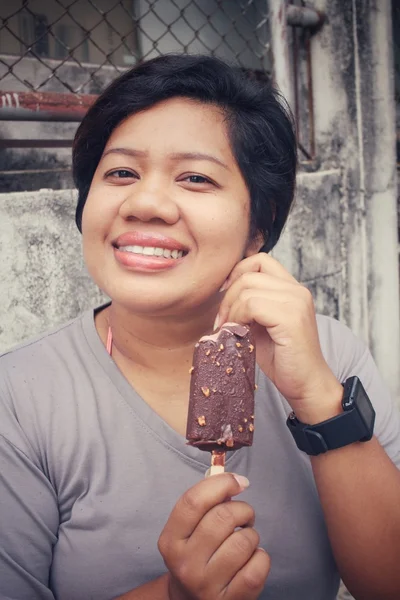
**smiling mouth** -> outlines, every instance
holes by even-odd
[[[181,250],[172,250],[165,248],[161,247],[157,247],[134,245],[130,245],[122,246],[114,245],[115,248],[122,252],[139,255],[148,256],[152,256],[160,258],[173,259],[179,259],[188,254],[188,252]]]

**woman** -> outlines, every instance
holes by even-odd
[[[357,598],[399,598],[400,508],[400,428],[399,419],[367,349],[343,326],[331,319],[315,316],[311,294],[267,253],[278,239],[293,200],[296,160],[295,139],[291,122],[275,92],[211,57],[167,56],[144,63],[120,77],[102,95],[83,120],[74,142],[74,174],[79,193],[77,216],[88,271],[112,302],[2,357],[1,362],[1,506],[0,597],[30,599],[219,600],[334,600],[340,573]],[[254,445],[229,454],[226,474],[204,479],[210,455],[186,444],[185,435],[191,359],[197,339],[227,320],[252,325],[257,343],[256,431]],[[286,422],[289,412],[296,413],[289,422],[299,445],[301,422],[315,427],[334,417],[344,423],[343,382],[355,375],[360,378],[376,412],[374,436],[344,428],[349,437],[335,444],[341,447],[311,457],[298,449]]]

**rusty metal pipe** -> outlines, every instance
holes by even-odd
[[[73,143],[72,139],[28,139],[13,139],[10,138],[6,139],[0,139],[0,148],[71,148]]]
[[[270,0],[269,5],[269,17],[271,37],[271,47],[273,59],[273,79],[275,84],[285,98],[293,112],[295,108],[293,77],[291,59],[289,48],[290,42],[290,32],[287,20],[287,8],[288,10],[287,0]]]
[[[309,129],[310,151],[311,159],[314,159],[316,155],[315,132],[314,117],[314,103],[312,71],[311,52],[311,48],[310,33],[306,31],[306,38],[305,45],[306,43],[307,61],[307,69],[308,109],[309,125]]]
[[[88,109],[96,99],[97,95],[89,95],[47,92],[21,92],[5,91],[0,93],[0,119],[4,120],[21,121],[44,121],[77,122],[81,121]]]

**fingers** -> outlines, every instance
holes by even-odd
[[[176,540],[185,540],[190,537],[204,516],[211,508],[240,493],[248,486],[248,481],[246,478],[228,473],[224,473],[203,480],[191,488],[180,498],[175,506],[161,535],[160,540],[162,544],[162,539],[171,537]]]
[[[237,495],[247,487],[248,482],[246,478],[226,473],[201,481],[186,492],[177,503],[159,539],[159,550],[170,573],[170,581],[176,598],[190,597],[197,598],[225,598],[231,600],[256,600],[263,587],[269,568],[269,558],[259,550],[259,536],[253,527],[254,521],[254,509],[243,501],[230,501],[231,497]]]
[[[231,600],[256,600],[262,592],[264,586],[270,570],[270,557],[263,549],[258,548],[249,560],[235,576],[229,584],[226,591],[226,595]]]
[[[285,296],[287,300],[296,300],[301,303],[304,299],[313,306],[312,298],[308,289],[301,285],[290,275],[276,261],[272,262],[274,267],[279,266],[275,270],[275,274],[270,272],[266,272],[260,258],[256,262],[250,263],[250,259],[246,259],[237,265],[226,283],[227,286],[225,295],[221,303],[216,322],[216,326],[220,326],[225,322],[233,321],[234,320],[230,310],[233,303],[239,298],[245,297],[246,290],[250,290],[254,296],[260,291],[269,292],[271,299],[274,298],[273,292],[281,295],[280,301],[285,302]],[[275,275],[282,268],[287,277],[283,278]],[[243,324],[250,324],[253,320],[245,321],[241,321]],[[263,257],[269,261],[271,257],[265,256]],[[262,268],[262,270],[254,270],[252,269]]]
[[[221,325],[225,322],[236,322],[246,324],[251,324],[255,322],[268,328],[284,322],[297,315],[305,315],[314,317],[315,311],[312,296],[307,288],[261,274],[247,273],[237,280],[227,292],[220,306],[218,317],[218,324]]]
[[[279,262],[269,255],[264,253],[256,254],[239,262],[234,268],[227,279],[223,287],[225,291],[239,278],[245,273],[251,272],[268,274],[283,280],[294,283],[299,285],[297,281]]]
[[[188,553],[192,548],[196,555],[196,559],[200,562],[208,562],[211,555],[215,553],[224,541],[232,535],[238,527],[252,527],[255,519],[253,508],[247,503],[239,501],[221,503],[214,507],[206,514],[197,527],[188,541]]]
[[[229,309],[229,311],[224,321],[239,323],[250,325],[256,323],[267,328],[269,332],[280,325],[288,312],[288,306],[291,302],[290,300],[284,301],[278,294],[273,294],[273,298],[265,293],[260,292],[258,293],[250,292],[241,295],[233,304]]]
[[[219,582],[223,590],[235,576],[246,564],[251,558],[258,547],[260,540],[259,535],[255,529],[249,527],[232,532],[216,550],[216,552],[211,556],[207,566],[207,576],[211,579]]]

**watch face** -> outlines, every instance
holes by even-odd
[[[365,432],[365,439],[370,439],[372,435],[375,418],[375,411],[365,390],[360,380],[356,376],[348,378],[345,383],[343,407],[353,413],[357,413],[361,422],[360,424]]]
[[[374,424],[375,416],[375,412],[369,399],[363,387],[360,384],[358,394],[357,403],[356,401],[358,411],[364,422],[368,430],[370,432]]]

